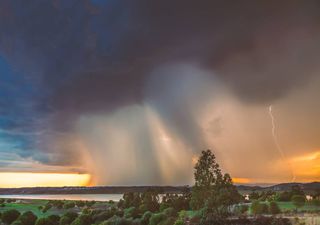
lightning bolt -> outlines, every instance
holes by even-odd
[[[296,176],[292,168],[291,162],[290,164],[288,161],[287,159],[286,161],[286,156],[279,142],[278,137],[276,133],[276,123],[275,118],[273,114],[273,107],[271,104],[269,107],[269,114],[271,119],[272,129],[272,134],[274,142],[279,153],[281,157],[284,162],[288,162],[289,165],[291,170],[292,176],[292,181],[293,183],[296,179]]]

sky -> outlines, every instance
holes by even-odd
[[[176,185],[193,183],[193,167],[202,150],[211,148],[224,172],[230,173],[236,183],[256,183],[307,182],[320,180],[320,65],[317,61],[320,57],[320,5],[319,1],[271,0],[254,1],[170,0],[153,1],[147,0],[45,0],[35,0],[31,3],[21,0],[2,0],[0,4],[0,179],[0,187],[28,186],[103,185]]]

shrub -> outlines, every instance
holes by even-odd
[[[139,218],[135,219],[130,223],[133,225],[141,225],[141,219],[137,219]]]
[[[176,220],[174,224],[175,225],[184,225],[184,221],[180,218]]]
[[[78,214],[74,212],[68,212],[66,213],[60,218],[59,225],[70,225],[78,216]]]
[[[239,208],[239,212],[242,214],[246,213],[249,209],[249,206],[247,205],[241,205]]]
[[[59,209],[62,209],[64,205],[64,202],[61,200],[54,200],[49,202],[55,207]]]
[[[66,212],[64,215],[64,216],[69,218],[73,220],[77,218],[78,216],[79,215],[75,212],[69,211],[70,212]]]
[[[48,203],[43,207],[42,212],[45,213],[50,209],[52,208],[52,204]]]
[[[70,224],[73,225],[87,225],[92,224],[93,221],[92,220],[91,216],[86,214],[82,214],[84,215],[81,215]]]
[[[320,206],[320,200],[318,199],[313,199],[312,201],[311,199],[311,204],[315,206]]]
[[[267,204],[263,203],[261,203],[258,201],[254,201],[251,206],[251,210],[254,215],[268,214],[267,213],[269,212],[269,208]]]
[[[159,225],[173,225],[174,224],[176,219],[174,217],[170,217],[166,219],[165,220],[160,222]]]
[[[19,220],[17,220],[12,223],[10,224],[13,225],[25,225]]]
[[[144,213],[141,219],[141,225],[148,225],[151,217],[152,217],[153,214],[149,211],[148,211]]]
[[[63,216],[60,218],[59,225],[69,225],[74,221],[69,218],[70,217]]]
[[[108,211],[104,211],[97,214],[93,216],[93,219],[95,223],[97,223],[108,220],[109,219],[114,216],[114,212],[110,210],[106,210]]]
[[[75,203],[77,207],[79,207],[80,208],[85,206],[85,202],[83,201],[76,201],[76,203]]]
[[[35,224],[36,225],[55,225],[55,223],[49,219],[47,218],[41,218],[37,219],[37,220]]]
[[[162,202],[160,205],[160,210],[161,212],[170,207],[170,204],[168,203]]]
[[[163,213],[168,217],[176,217],[177,215],[177,213],[175,209],[173,208],[168,208],[164,210]]]
[[[281,211],[277,203],[273,201],[271,203],[270,201],[270,206],[269,207],[270,213],[274,215],[281,213]]]
[[[293,204],[294,204],[297,209],[300,208],[305,205],[305,201],[306,201],[305,197],[301,195],[294,195],[291,200]]]
[[[55,215],[51,215],[48,217],[48,221],[49,219],[53,224],[58,225],[59,225],[60,217],[61,216]]]
[[[73,202],[68,202],[64,204],[63,208],[66,209],[70,209],[75,207],[75,203]]]
[[[130,208],[124,210],[124,217],[127,218],[138,218],[139,216],[139,211],[138,209],[134,207],[130,207]]]
[[[115,216],[111,217],[113,218],[108,219],[108,220],[101,223],[100,225],[132,225],[133,221],[129,219],[122,218]]]
[[[87,207],[91,207],[97,202],[93,201],[87,201],[86,204]]]
[[[2,221],[5,223],[10,224],[16,220],[18,220],[16,219],[20,216],[20,212],[14,209],[10,209],[12,210],[8,210],[4,212],[3,211],[2,217]]]
[[[34,225],[36,223],[37,217],[38,216],[34,215],[34,213],[30,211],[26,211],[28,212],[24,212],[21,216],[20,214],[20,217],[17,219],[22,222],[23,225]]]
[[[153,214],[150,219],[149,225],[157,225],[161,222],[166,220],[167,218],[167,216],[163,213],[159,213],[157,214]]]
[[[82,214],[90,214],[91,213],[91,209],[87,208],[85,208],[82,210]]]

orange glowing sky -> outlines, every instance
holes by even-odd
[[[89,185],[91,175],[87,174],[82,174],[60,173],[34,173],[4,172],[0,172],[0,187],[5,188],[31,187],[50,187],[73,186],[85,186]]]

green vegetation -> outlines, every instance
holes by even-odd
[[[238,192],[231,179],[230,175],[222,173],[213,153],[208,150],[203,152],[195,166],[195,185],[190,191],[187,187],[183,193],[177,194],[168,193],[164,194],[152,189],[142,193],[125,193],[119,202],[70,201],[52,200],[24,200],[0,199],[0,217],[3,224],[20,225],[140,225],[181,225],[185,224],[196,225],[236,225],[240,224],[247,225],[285,225],[290,224],[289,220],[279,218],[287,213],[308,212],[320,211],[320,202],[317,198],[308,202],[302,189],[297,186],[293,186],[291,191],[281,192],[253,192],[249,194],[250,200],[245,200]]]
[[[296,208],[296,209],[300,208],[304,206],[306,201],[305,196],[301,195],[294,195],[291,200],[294,205]]]
[[[20,216],[20,212],[14,209],[9,209],[11,210],[8,210],[2,213],[2,217],[1,218],[3,222],[7,224],[11,224],[13,222]]]

